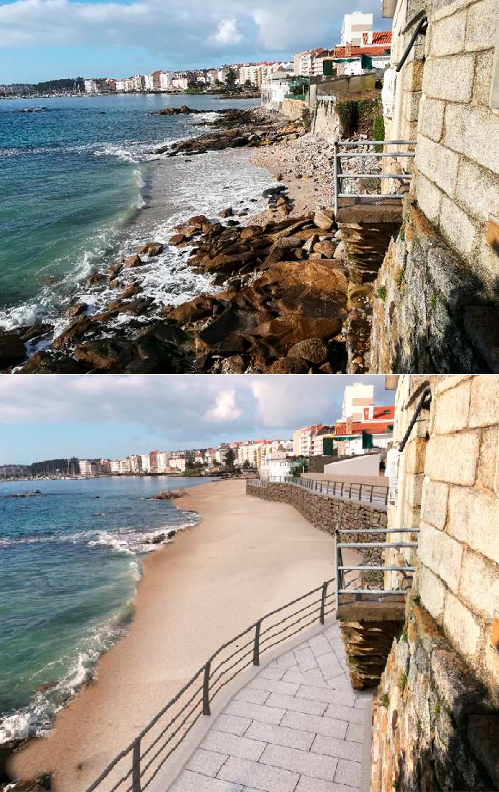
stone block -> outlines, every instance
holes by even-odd
[[[463,545],[447,534],[421,521],[420,526],[418,553],[423,565],[427,566],[447,584],[454,592],[458,591],[461,566],[463,555]]]
[[[355,788],[341,784],[326,782],[318,779],[301,776],[295,792],[355,792]]]
[[[279,724],[285,710],[273,705],[259,705],[232,700],[226,707],[224,714],[240,716],[240,717],[260,720],[265,723]]]
[[[442,393],[450,388],[455,387],[458,383],[470,378],[470,374],[458,375],[453,374],[451,375],[436,375],[436,384],[433,391],[437,394]]]
[[[408,441],[405,452],[406,454],[406,472],[415,474],[424,472],[427,441],[423,438],[416,438]]]
[[[434,183],[449,195],[453,194],[456,185],[459,161],[459,158],[456,153],[428,138],[420,136],[417,144],[415,162],[417,169],[425,175]]]
[[[353,761],[361,762],[363,746],[357,742],[348,741],[318,734],[316,737],[311,748],[311,753],[317,753],[333,757],[339,759],[341,758]]]
[[[416,180],[416,198],[420,208],[429,220],[434,223],[438,222],[440,213],[442,193],[434,184],[421,173],[417,173]]]
[[[473,102],[477,104],[489,107],[491,87],[493,76],[494,50],[490,49],[476,54],[476,61],[473,94]]]
[[[430,48],[431,56],[434,57],[456,54],[463,51],[464,47],[466,27],[466,11],[463,11],[436,22],[431,28],[431,35]]]
[[[443,195],[440,216],[440,228],[444,236],[455,249],[465,256],[469,256],[473,249],[475,243],[478,228],[465,212],[461,209],[451,200]]]
[[[445,105],[444,101],[428,98],[424,98],[420,104],[420,109],[419,132],[426,137],[438,142],[441,138],[443,130],[443,126]]]
[[[200,792],[201,788],[205,792],[241,792],[243,788],[242,784],[231,783],[215,778],[211,778],[203,774],[195,772],[189,770],[185,770],[171,787],[171,792]]]
[[[445,121],[445,133],[444,140],[445,144],[455,151],[465,154],[468,158],[489,169],[495,174],[499,174],[499,147],[495,144],[499,137],[499,117],[485,108],[460,104],[450,104],[446,106]]]
[[[364,743],[365,735],[363,726],[350,723],[348,727],[347,732],[345,739],[348,741],[353,741],[362,744]]]
[[[230,757],[220,770],[219,777],[235,784],[241,784],[245,787],[251,787],[262,790],[272,790],[272,792],[294,792],[299,777],[297,773],[275,767],[271,767],[252,761]],[[204,786],[200,785],[196,791],[204,790]]]
[[[469,423],[470,427],[493,425],[499,424],[499,375],[480,375],[472,379]]]
[[[314,701],[300,698],[296,698],[282,694],[276,694],[272,693],[267,702],[265,709],[278,708],[276,711],[280,712],[279,720],[273,721],[269,720],[265,722],[272,722],[279,723],[286,710],[293,712],[297,712],[305,714],[318,715],[322,716],[327,708],[327,703],[322,701]],[[262,719],[255,716],[256,721]]]
[[[268,745],[265,750],[260,760],[261,764],[279,768],[295,773],[326,780],[333,781],[338,763],[338,760],[332,757],[314,753],[307,752],[275,745]]]
[[[362,765],[357,762],[353,762],[346,759],[340,759],[338,762],[338,766],[334,781],[338,781],[354,787],[360,788],[362,776]]]
[[[492,207],[499,206],[499,180],[488,171],[483,169],[463,157],[460,162],[455,196],[461,205],[466,209],[467,213],[485,222],[490,214]]]
[[[428,442],[427,447],[425,467],[425,473],[435,480],[464,485],[471,485],[475,482],[480,440],[479,433],[475,432],[460,432],[459,434],[449,435],[432,436]]]
[[[314,737],[310,732],[281,725],[264,724],[254,721],[246,733],[246,737],[255,740],[262,740],[266,743],[274,744],[306,751],[310,750]]]
[[[211,777],[215,777],[223,764],[228,759],[228,754],[220,753],[204,750],[200,748],[193,754],[185,769]]]
[[[495,487],[495,478],[499,471],[499,427],[494,426],[485,428],[482,431],[479,457],[477,475],[477,484],[487,489],[494,491]],[[495,494],[499,494],[497,490]]]
[[[252,721],[248,718],[244,718],[232,715],[221,714],[217,719],[214,726],[219,731],[227,732],[241,736],[246,732]]]
[[[420,508],[422,496],[422,489],[424,477],[424,474],[423,473],[412,475],[407,478],[406,493],[406,500],[412,510]],[[415,523],[405,521],[404,524],[409,524],[413,525]],[[411,516],[414,520],[414,515]]]
[[[498,21],[498,13],[496,0],[482,0],[481,2],[471,5],[468,11],[465,42],[464,50],[469,51],[484,50],[493,48],[495,43],[495,38]]]
[[[315,702],[337,703],[343,706],[354,706],[356,698],[354,691],[329,690],[317,687],[301,685],[296,695],[296,698],[309,700]]]
[[[449,498],[449,505],[448,532],[455,537],[497,564],[499,564],[499,498],[494,493],[473,489],[451,487]]]
[[[287,711],[282,721],[282,725],[294,730],[304,731],[313,735],[320,734],[329,738],[334,737],[340,739],[344,739],[348,728],[348,723],[344,720],[336,719],[333,717],[321,717],[307,714]],[[356,723],[353,725],[360,725]]]
[[[474,70],[475,63],[473,55],[454,55],[444,58],[432,58],[426,62],[423,79],[423,91],[427,96],[452,102],[470,102],[472,97]]]
[[[434,414],[434,431],[438,434],[445,434],[461,430],[467,427],[470,404],[470,400],[471,380],[465,380],[454,387],[435,397]]]
[[[479,645],[480,637],[480,627],[473,613],[452,593],[449,590],[446,595],[445,607],[443,621],[444,630],[454,645],[459,648],[459,652],[470,660],[475,656]]]
[[[464,554],[459,590],[460,597],[466,602],[473,611],[485,619],[492,620],[493,614],[499,602],[499,565],[489,561],[479,554],[469,550]]]
[[[324,717],[348,721],[353,723],[362,724],[364,721],[364,714],[362,710],[360,710],[336,704],[330,704],[324,713]]]
[[[406,63],[406,73],[404,79],[404,85],[409,87],[411,91],[422,91],[422,84],[424,68],[424,62],[421,60],[412,60]]]
[[[445,587],[441,581],[430,569],[425,566],[421,566],[419,573],[419,582],[418,589],[421,599],[421,603],[429,612],[436,621],[441,622],[443,615],[445,596]]]
[[[299,685],[286,682],[266,679],[266,678],[258,676],[249,683],[249,687],[257,689],[264,692],[270,692],[281,693],[289,695],[295,695],[298,689]]]
[[[251,686],[246,686],[234,696],[234,700],[263,705],[266,701],[271,692],[264,690],[253,689]]]
[[[428,477],[424,483],[422,496],[421,513],[421,518],[426,522],[441,530],[444,529],[446,523],[449,485],[444,483],[431,481]]]

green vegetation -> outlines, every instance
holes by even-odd
[[[397,288],[401,289],[403,286],[405,282],[404,272],[403,269],[398,269],[398,270],[395,277],[395,281]]]
[[[406,643],[408,643],[408,634],[407,625],[405,625],[402,634],[402,641]]]
[[[344,135],[352,135],[357,129],[359,121],[359,102],[351,101],[337,103],[336,107],[342,126]]]
[[[386,289],[387,288],[383,285],[378,288],[376,293],[377,293],[378,298],[384,301],[386,298],[387,293]]]
[[[401,242],[405,241],[405,230],[403,226],[402,226],[399,233],[398,238]]]
[[[405,673],[401,673],[399,678],[398,685],[400,692],[403,693],[407,685],[407,674]]]
[[[433,311],[435,309],[437,302],[437,298],[434,294],[430,296],[429,301],[429,305],[431,310]]]
[[[388,708],[389,704],[389,697],[387,693],[384,693],[379,696],[379,706],[386,708]]]
[[[229,69],[225,81],[225,83],[229,91],[233,91],[235,89],[236,83],[236,74],[234,70],[233,69]]]
[[[229,448],[225,456],[225,467],[230,468],[228,469],[233,469],[234,465],[235,458],[235,454],[233,449]]]
[[[384,119],[382,114],[378,114],[374,120],[373,127],[373,140],[385,140],[385,134]],[[383,149],[382,145],[375,146],[375,150],[377,153],[381,153]]]
[[[438,702],[433,706],[432,710],[435,715],[438,715],[440,711],[440,703]]]

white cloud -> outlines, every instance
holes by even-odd
[[[217,33],[208,37],[208,42],[212,44],[220,46],[233,45],[240,43],[243,37],[237,30],[237,23],[236,19],[227,19],[219,21]]]
[[[215,396],[215,406],[206,412],[206,418],[211,421],[233,421],[240,417],[243,411],[236,405],[236,394],[235,390],[226,391],[222,390]]]

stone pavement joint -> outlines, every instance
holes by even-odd
[[[172,786],[169,792],[354,792],[361,789],[363,773],[362,762],[366,739],[364,723],[370,696],[352,691],[347,673],[346,660],[337,624],[333,623],[318,634],[282,655],[260,671],[246,686],[236,693],[213,724],[204,739]]]

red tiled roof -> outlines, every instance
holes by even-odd
[[[364,431],[366,431],[377,434],[384,433],[386,428],[393,422],[389,420],[385,422],[352,422],[351,431],[347,431],[345,422],[336,423],[336,435],[340,436],[345,435],[360,434]]]
[[[391,44],[387,44],[385,45],[374,45],[359,47],[361,46],[354,46],[348,47],[339,45],[335,47],[334,54],[334,58],[359,57],[363,54],[373,56],[385,54],[387,50],[391,50]]]
[[[374,407],[373,412],[373,419],[385,417],[389,418],[394,418],[395,414],[395,406],[377,406],[379,407]]]
[[[374,31],[372,35],[372,44],[391,44],[392,38],[392,31]],[[364,31],[363,36],[363,44],[366,45],[368,44],[368,33]]]

